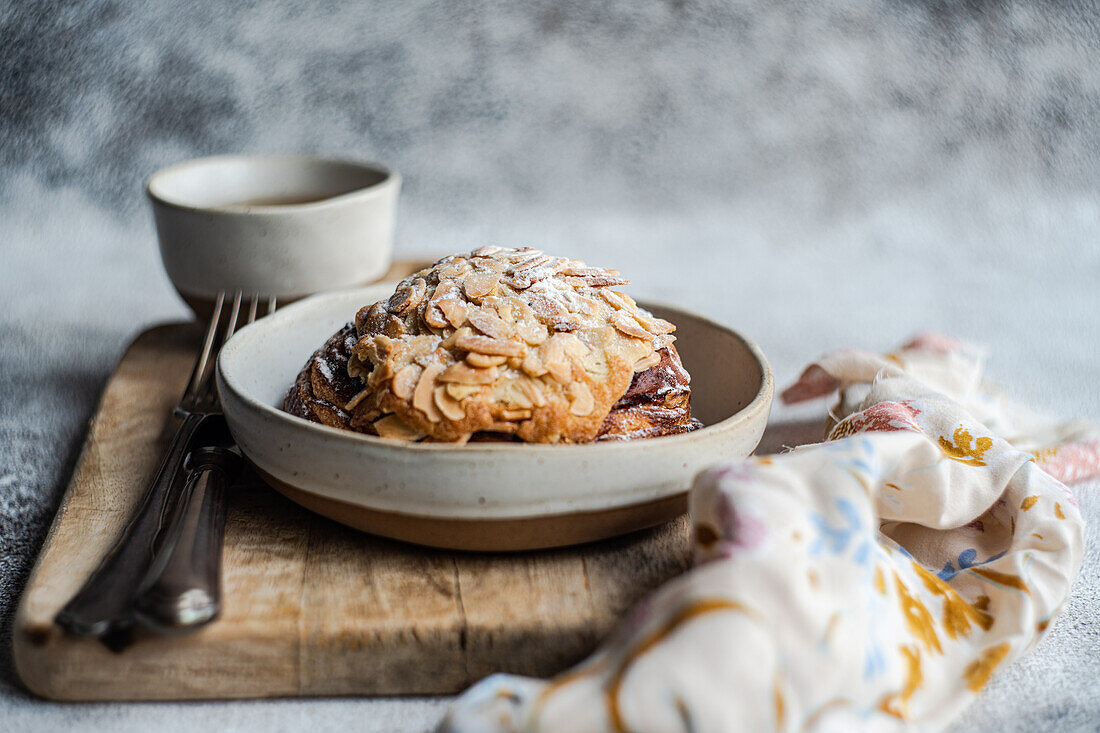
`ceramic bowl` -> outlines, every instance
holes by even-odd
[[[284,413],[279,406],[306,359],[333,333],[351,319],[359,307],[391,295],[392,283],[362,289],[317,295],[290,306],[240,331],[222,348],[217,373],[223,408],[234,437],[245,456],[272,486],[296,502],[340,522],[379,535],[436,547],[467,550],[517,550],[578,544],[652,526],[686,511],[686,492],[695,473],[716,461],[750,455],[765,429],[773,394],[773,377],[765,357],[750,339],[700,316],[666,306],[645,304],[657,315],[677,324],[677,347],[692,378],[692,411],[707,427],[691,433],[643,440],[575,445],[539,445],[516,443],[476,443],[458,447],[441,444],[410,444],[323,426]]]
[[[149,178],[145,189],[152,203],[162,258],[169,277],[182,297],[199,310],[221,290],[274,295],[284,302],[309,294],[364,284],[383,275],[391,263],[396,202],[400,186],[400,175],[375,165],[306,155],[228,155],[191,160],[166,167]]]

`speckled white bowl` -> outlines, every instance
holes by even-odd
[[[695,473],[718,460],[748,456],[756,448],[766,424],[774,389],[772,372],[764,356],[750,339],[702,317],[672,308],[649,304],[651,311],[677,324],[677,347],[692,378],[692,410],[707,426],[693,433],[644,440],[576,445],[550,445],[477,443],[458,447],[441,444],[409,444],[322,426],[287,414],[280,409],[285,394],[311,353],[363,306],[392,294],[393,283],[310,297],[240,331],[221,351],[217,374],[222,403],[232,433],[245,456],[271,485],[297,502],[336,520],[376,534],[428,545],[469,550],[514,550],[576,544],[651,526],[685,511],[687,490]]]

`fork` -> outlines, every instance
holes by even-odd
[[[225,292],[219,294],[185,393],[173,413],[181,422],[139,505],[118,540],[76,594],[57,614],[56,623],[75,636],[98,637],[111,646],[122,646],[137,620],[159,632],[191,630],[211,621],[220,609],[220,566],[226,490],[242,459],[230,450],[232,443],[222,415],[214,379],[216,356],[237,328],[243,297],[239,291],[234,294],[220,338],[219,329],[227,299]],[[250,299],[244,325],[276,310],[275,297],[264,299],[257,295]]]

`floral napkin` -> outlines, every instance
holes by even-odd
[[[1100,473],[1100,431],[1092,424],[1050,420],[1006,399],[982,380],[982,353],[966,344],[938,335],[921,335],[888,355],[848,349],[830,353],[809,367],[782,398],[791,403],[839,392],[825,442],[784,453],[717,465],[697,476],[691,498],[696,567],[645,599],[588,660],[548,682],[498,674],[474,686],[455,702],[439,730],[466,733],[498,731],[847,731],[938,730],[959,713],[996,672],[1034,647],[1057,614],[1082,561],[1082,522],[1073,495],[1063,484]]]

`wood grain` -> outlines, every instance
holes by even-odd
[[[369,536],[313,514],[286,500],[250,474],[231,493],[225,550],[225,607],[221,618],[196,634],[174,638],[140,635],[123,652],[113,652],[97,641],[68,638],[51,621],[114,541],[157,462],[171,426],[168,416],[185,383],[200,333],[194,324],[167,324],[144,332],[129,348],[107,386],[69,486],[17,611],[13,641],[16,670],[27,687],[41,696],[67,700],[194,699],[286,696],[454,693],[494,671],[550,676],[582,658],[641,595],[687,567],[688,529],[684,518],[621,539],[569,549],[505,555],[458,553],[426,549]]]

